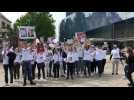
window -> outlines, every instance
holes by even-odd
[[[6,27],[4,22],[1,22],[2,28],[5,28]]]
[[[10,25],[7,24],[7,28],[10,28]]]

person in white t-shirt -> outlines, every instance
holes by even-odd
[[[44,62],[46,57],[44,47],[39,47],[41,48],[38,48],[36,55],[36,60],[38,71],[38,79],[42,78],[41,77],[41,70],[42,72],[43,79],[45,79],[45,63]]]
[[[102,51],[103,56],[102,63],[102,72],[104,72],[104,68],[106,63],[106,58],[107,48],[105,47],[103,47],[103,53]]]
[[[49,64],[48,73],[48,77],[52,77],[52,72],[53,60],[53,52],[51,47],[48,47],[47,57],[48,57]]]
[[[93,58],[91,50],[89,49],[90,45],[88,44],[86,44],[84,48],[84,58],[83,56],[84,63],[84,76],[87,77],[87,69],[88,71],[88,77],[92,76],[91,75],[91,63],[93,60]]]
[[[22,57],[21,58],[23,71],[24,73],[23,74],[24,78],[24,82],[23,86],[26,86],[27,83],[26,82],[28,76],[28,81],[29,79],[31,85],[35,85],[34,81],[33,83],[32,74],[32,66],[31,62],[33,58],[31,52],[30,48],[31,48],[29,43],[29,45],[26,43],[24,43],[24,47],[22,48],[21,49],[21,53]]]
[[[110,61],[112,57],[113,70],[112,68],[112,74],[113,76],[116,72],[116,75],[118,75],[118,70],[120,59],[120,52],[118,48],[117,49],[117,45],[114,45],[112,51],[111,52]]]
[[[73,79],[74,71],[74,67],[75,59],[72,45],[70,46],[69,46],[67,54],[67,78],[65,79],[69,79],[69,77],[70,75],[72,80]]]
[[[54,78],[57,78],[55,79],[59,78],[59,74],[60,62],[60,56],[56,47],[53,51],[53,57],[54,65],[53,66]]]
[[[78,66],[82,75],[83,71],[84,72],[83,59],[83,50],[84,52],[82,45],[80,44],[77,48],[77,49],[79,56],[79,62]]]
[[[21,54],[19,49],[17,48],[16,47],[15,54],[16,52],[16,57],[14,61],[14,79],[17,79],[15,78],[19,79],[20,77],[20,68],[21,58]]]
[[[103,51],[101,45],[98,45],[97,49],[96,47],[95,55],[95,59],[96,65],[98,68],[98,72],[100,78],[103,72],[102,61],[104,57],[103,55]]]
[[[7,87],[8,85],[8,76],[9,62],[8,61],[9,59],[7,55],[8,53],[8,48],[3,48],[2,52],[3,60],[3,65],[5,76],[5,83]]]
[[[35,79],[35,75],[36,65],[36,56],[37,50],[35,48],[31,48],[31,53],[33,58],[31,63],[32,65],[32,79]]]
[[[74,47],[74,51],[73,49],[75,62],[74,65],[74,76],[76,71],[77,72],[77,76],[79,76],[79,72],[80,70],[78,66],[79,59],[79,55],[76,47]]]

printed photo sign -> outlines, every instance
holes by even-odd
[[[54,42],[55,38],[53,37],[49,37],[47,41],[47,43],[52,44]]]
[[[79,39],[77,40],[80,41],[82,43],[84,43],[86,39],[86,34],[83,32],[76,32],[75,34],[75,38]]]
[[[35,39],[36,38],[35,27],[29,26],[23,26],[19,27],[19,38],[22,39]]]

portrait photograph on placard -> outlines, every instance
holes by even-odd
[[[36,37],[35,28],[31,26],[23,26],[19,27],[19,38],[22,39],[35,39]]]

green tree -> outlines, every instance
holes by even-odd
[[[18,27],[21,26],[35,26],[35,28],[36,34],[38,38],[40,37],[44,37],[45,41],[48,37],[56,35],[55,34],[55,29],[54,22],[55,22],[53,18],[52,19],[52,15],[48,12],[27,12],[29,13],[25,13],[27,14],[23,16],[16,20],[16,22],[14,24],[14,31],[17,32],[18,32]]]

